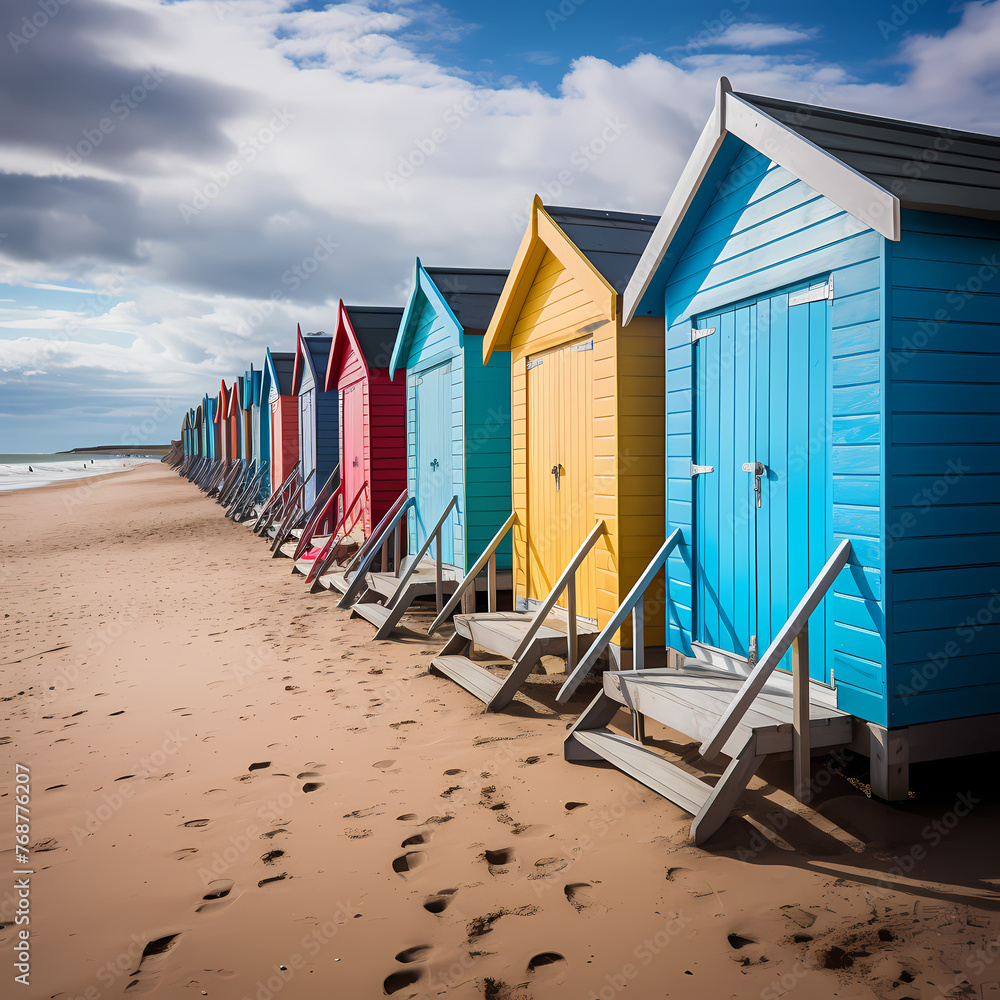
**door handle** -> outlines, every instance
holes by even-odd
[[[762,505],[762,496],[761,479],[766,473],[766,466],[758,462],[745,462],[742,466],[742,471],[754,474],[754,488],[756,504],[759,509]]]
[[[359,460],[356,458],[354,458],[352,464],[355,468],[359,466]]]
[[[430,466],[432,470],[436,470],[438,468],[439,464],[439,460],[435,459],[430,462]]]
[[[556,491],[559,492],[560,488],[560,480],[563,467],[558,463],[552,467],[551,472],[555,478]]]

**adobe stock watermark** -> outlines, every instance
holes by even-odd
[[[272,116],[266,124],[240,142],[237,148],[237,156],[210,172],[210,179],[194,189],[190,201],[178,203],[178,210],[186,225],[197,217],[227,189],[235,178],[243,173],[244,167],[254,162],[296,118],[294,113],[283,107],[272,109]]]
[[[52,164],[52,172],[58,176],[66,176],[70,170],[76,168],[100,146],[108,136],[112,135],[150,95],[167,79],[172,75],[170,71],[159,68],[151,67],[137,84],[111,102],[108,109],[109,115],[102,117],[90,127],[81,129],[81,138],[74,145],[66,144],[66,157]]]
[[[8,32],[8,40],[15,54],[23,47],[30,43],[71,0],[37,0],[35,12],[29,17],[24,15],[20,27],[20,34],[13,32]]]

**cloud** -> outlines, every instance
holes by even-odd
[[[808,41],[817,35],[819,29],[792,27],[755,22],[731,23],[720,33],[704,43],[704,47],[727,48],[744,51],[752,51]]]
[[[44,369],[50,386],[68,385],[53,396],[52,426],[69,410],[103,394],[117,400],[129,380],[151,393],[161,384],[192,399],[262,359],[264,348],[291,349],[295,327],[329,330],[338,297],[360,304],[403,304],[417,253],[427,266],[510,266],[534,192],[550,203],[654,213],[661,211],[711,108],[717,77],[724,72],[740,90],[977,130],[998,131],[1000,3],[970,3],[956,28],[941,36],[909,35],[895,43],[898,83],[868,83],[792,49],[774,56],[763,43],[766,33],[802,31],[759,24],[730,25],[723,37],[745,36],[737,51],[700,49],[672,60],[642,53],[621,66],[587,55],[572,62],[556,95],[496,77],[452,69],[423,51],[442,11],[394,4],[385,11],[358,1],[308,11],[283,0],[193,0],[155,4],[142,0],[68,3],[34,39],[1,62],[0,108],[12,127],[0,136],[7,171],[0,183],[0,283],[75,286],[100,292],[39,310],[15,302],[0,313],[0,368],[10,369],[3,393],[39,393],[40,377],[18,382],[19,372]],[[163,80],[122,119],[107,110],[152,66]],[[104,117],[115,127],[89,152],[75,148]],[[115,373],[112,381],[76,377],[82,371]],[[454,39],[475,28],[448,21]],[[18,0],[7,25],[32,5]]]

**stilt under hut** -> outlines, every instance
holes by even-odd
[[[389,637],[413,599],[434,594],[439,612],[445,599],[479,560],[495,532],[510,515],[510,377],[503,364],[487,369],[482,363],[482,341],[508,272],[494,269],[425,268],[417,258],[409,298],[401,318],[389,365],[390,377],[406,383],[407,496],[401,497],[347,571],[355,574],[341,601],[377,626],[376,638]],[[363,573],[365,567],[406,517],[409,553],[392,573]],[[494,603],[497,587],[510,585],[510,543],[498,548],[487,583]]]
[[[336,391],[326,391],[324,379],[333,337],[320,332],[303,334],[299,326],[296,337],[296,350],[292,389],[299,399],[299,455],[302,465],[302,475],[308,480],[303,492],[303,509],[308,510],[337,467],[339,459],[339,403]]]
[[[662,327],[653,319],[622,329],[620,297],[654,229],[656,216],[572,208],[545,208],[536,196],[531,207],[530,221],[483,344],[488,369],[499,361],[511,366],[513,493],[514,611],[455,616],[455,633],[431,669],[453,679],[496,711],[505,706],[544,654],[563,656],[571,670],[598,630],[604,627],[661,543],[664,466],[664,353]],[[664,615],[653,601],[639,634],[649,657],[664,656]],[[486,669],[465,655],[472,643],[514,661],[505,676]],[[609,647],[615,664],[631,663],[632,632],[616,630]]]
[[[269,412],[271,476],[271,493],[277,490],[292,472],[299,459],[299,433],[298,400],[293,390],[295,356],[294,352],[273,352],[268,349],[265,356],[265,375],[267,387],[267,404]]]
[[[371,536],[374,527],[383,519],[406,488],[406,460],[405,381],[390,379],[389,364],[403,312],[402,308],[384,307],[346,306],[341,299],[325,376],[325,388],[338,391],[340,402],[340,449],[342,472],[337,503],[337,529],[323,548],[311,554],[301,547],[310,542],[304,534],[300,540],[300,568],[310,583],[316,581],[343,591],[348,587],[333,558],[352,531],[363,541]]]
[[[568,759],[605,758],[696,815],[691,832],[699,843],[715,832],[766,755],[793,753],[795,795],[810,800],[810,755],[845,746],[870,756],[872,791],[885,800],[905,799],[911,763],[1000,749],[1000,687],[995,677],[1000,625],[993,624],[1000,553],[996,403],[1000,373],[1000,320],[993,290],[1000,239],[1000,138],[732,92],[723,77],[713,112],[625,296],[626,321],[663,317],[668,351],[667,510],[668,653],[677,669],[605,675],[603,689],[566,740]],[[622,703],[700,741],[703,760],[725,755],[731,763],[715,786],[606,727]]]

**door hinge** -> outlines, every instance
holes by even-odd
[[[748,652],[748,664],[751,668],[755,665],[758,659],[758,644],[757,635],[753,633],[750,637]]]
[[[691,334],[691,342],[694,343],[715,333],[716,327],[696,328],[692,327]]]
[[[699,475],[706,474],[714,472],[714,466],[706,465],[699,465],[692,463],[690,475],[693,478]]]
[[[834,280],[832,274],[824,285],[808,289],[794,295],[790,295],[788,301],[788,305],[792,306],[816,301],[831,300],[834,298]]]
[[[530,370],[543,364],[544,358],[539,358],[534,360],[528,361],[526,364],[526,370]]]

